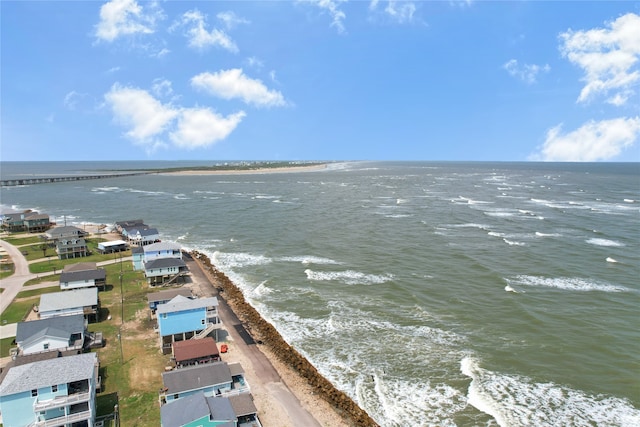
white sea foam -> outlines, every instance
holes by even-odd
[[[503,241],[507,244],[511,246],[526,246],[526,243],[522,242],[515,241],[509,240],[505,238],[503,238]]]
[[[538,383],[529,378],[522,376],[501,374],[480,368],[478,361],[469,356],[461,360],[461,372],[472,380],[468,390],[468,403],[485,413],[493,417],[499,426],[591,426],[595,425],[620,426],[640,426],[640,412],[628,400],[602,395],[593,395],[550,382]]]
[[[593,245],[609,247],[618,247],[625,246],[624,244],[616,241],[600,238],[593,238],[586,240],[586,242]]]
[[[506,234],[492,231],[487,233],[488,235],[496,237],[505,237],[505,235]]]
[[[504,289],[505,291],[515,293],[520,293],[522,292],[518,291],[511,286],[510,285],[506,285]]]
[[[626,197],[623,201],[626,203],[635,203],[635,200],[631,199],[626,199]]]
[[[540,237],[560,237],[561,235],[562,234],[556,233],[549,233],[535,232],[535,236]]]
[[[506,279],[508,284],[514,283],[521,286],[542,287],[554,288],[563,290],[576,291],[589,291],[612,292],[628,292],[631,290],[623,286],[606,283],[591,281],[587,279],[575,277],[568,277],[550,278],[537,276],[521,275],[511,279]]]
[[[615,259],[611,257],[607,257],[606,260],[607,262],[612,263],[617,263],[619,262]]]
[[[283,257],[278,260],[286,262],[297,262],[301,263],[305,265],[312,264],[328,264],[338,265],[343,264],[332,259],[314,256],[295,256],[291,257]]]
[[[272,259],[261,255],[257,255],[246,253],[241,253],[223,252],[215,251],[213,260],[217,264],[222,264],[226,268],[241,268],[249,266],[264,265],[272,262]]]
[[[346,284],[353,285],[359,284],[366,285],[380,284],[392,280],[393,276],[391,275],[381,275],[367,274],[351,270],[344,271],[322,272],[306,269],[305,273],[308,279],[314,281],[338,281]]]
[[[262,296],[270,294],[273,292],[273,289],[266,286],[266,281],[261,282],[253,291],[254,294],[258,296]]]

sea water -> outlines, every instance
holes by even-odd
[[[203,252],[243,290],[247,299],[279,330],[283,337],[340,389],[346,392],[382,426],[534,426],[640,426],[640,166],[636,164],[444,163],[332,163],[325,171],[250,175],[218,175],[198,176],[152,175],[2,188],[3,208],[34,209],[49,214],[60,224],[106,223],[139,218],[158,229],[163,239]],[[76,163],[2,163],[2,180],[20,176],[88,174],[94,171],[177,166],[169,162],[84,162]]]

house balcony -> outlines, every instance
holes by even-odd
[[[33,406],[34,408],[34,412],[38,412],[67,406],[74,404],[86,402],[90,401],[91,395],[91,391],[86,391],[65,396],[58,396],[53,399],[41,401],[35,401]]]
[[[87,420],[87,421],[91,420],[92,416],[92,410],[85,410],[58,417],[53,418],[45,420],[40,420],[33,423],[28,426],[31,427],[55,427],[64,426],[69,424],[83,421]]]

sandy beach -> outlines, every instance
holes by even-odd
[[[316,164],[312,165],[307,165],[295,166],[281,167],[267,168],[227,170],[184,170],[172,172],[160,172],[159,175],[191,175],[195,176],[200,175],[242,175],[261,174],[282,173],[305,172],[320,171],[327,168],[327,164]]]

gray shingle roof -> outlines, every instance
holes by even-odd
[[[68,333],[67,337],[75,333],[82,333],[85,328],[85,320],[83,315],[79,314],[78,315],[66,316],[62,316],[39,320],[17,323],[16,330],[16,342],[19,343],[26,340],[47,329],[50,328]]]
[[[39,388],[92,378],[94,374],[94,367],[97,362],[97,353],[85,353],[83,354],[56,358],[12,367],[7,374],[0,386],[0,396],[6,396],[22,392]]]
[[[147,252],[162,251],[175,250],[179,250],[181,249],[181,245],[175,243],[169,242],[157,242],[159,243],[155,243],[148,245],[144,246],[144,249],[145,253]]]
[[[237,417],[256,414],[258,412],[253,400],[253,396],[249,393],[241,393],[241,394],[229,397],[230,402],[234,410]]]
[[[183,368],[168,372],[162,373],[163,382],[168,394],[173,394],[191,390],[196,390],[205,387],[231,383],[232,379],[230,371],[226,362],[215,362],[213,363]]]
[[[213,307],[218,307],[218,301],[216,297],[212,297],[195,299],[191,299],[178,295],[168,302],[164,304],[158,304],[157,311],[158,314],[174,312],[200,308]]]
[[[168,301],[174,298],[175,296],[180,295],[184,297],[188,297],[192,296],[192,292],[187,288],[176,288],[178,289],[173,289],[156,292],[148,294],[147,295],[148,302]]]
[[[97,305],[98,299],[98,289],[94,287],[87,288],[83,288],[70,290],[60,292],[41,294],[39,312],[45,312],[79,307],[92,306]]]
[[[157,269],[159,268],[182,267],[186,267],[186,263],[182,259],[178,258],[160,258],[144,263],[145,270]]]
[[[106,272],[103,268],[98,268],[94,270],[70,271],[61,273],[59,281],[60,283],[81,281],[90,280],[106,280]]]
[[[162,427],[181,427],[200,418],[211,416],[214,421],[231,421],[231,424],[221,424],[218,426],[234,426],[237,416],[229,399],[225,397],[205,397],[203,393],[196,393],[196,394],[173,401],[166,404],[161,407],[161,421]]]

